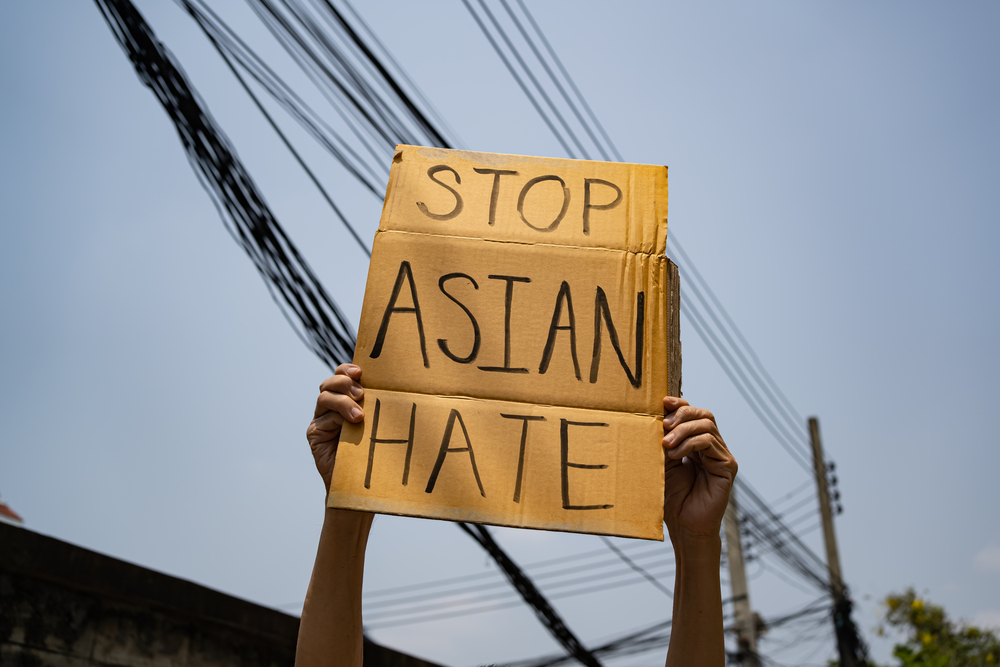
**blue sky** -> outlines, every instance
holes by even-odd
[[[670,166],[670,230],[683,244],[800,413],[819,416],[829,456],[836,461],[845,511],[837,520],[845,576],[860,604],[859,623],[883,660],[891,645],[872,636],[881,597],[912,584],[959,617],[1000,626],[1000,516],[995,479],[1000,460],[991,415],[997,399],[998,178],[1000,174],[1000,9],[993,3],[618,3],[530,3],[541,25],[627,160]],[[94,4],[7,3],[0,11],[0,207],[0,368],[0,493],[34,530],[292,612],[305,591],[322,514],[322,484],[313,471],[303,434],[325,369],[294,337],[244,254],[230,239],[187,163],[170,122],[114,42]],[[459,2],[408,3],[373,0],[358,8],[470,149],[536,155],[563,155]],[[189,19],[172,2],[136,3],[187,71],[286,228],[354,322],[359,316],[367,264]],[[744,474],[767,498],[777,500],[807,479],[756,420],[690,328],[683,329],[685,396],[714,411]],[[527,609],[373,631],[375,639],[449,665],[469,665],[550,653],[555,646]],[[380,588],[490,569],[483,552],[449,523],[384,517],[374,524],[366,586]],[[670,602],[652,587],[635,586],[557,604],[576,631],[588,641],[665,618]],[[362,234],[373,235],[381,205],[302,139],[303,149]],[[600,547],[596,538],[500,529],[499,540],[523,563]],[[751,582],[753,604],[764,616],[782,613],[809,598],[762,569]],[[283,57],[245,5],[234,0],[211,3],[279,65]],[[613,664],[654,665],[663,658],[652,653]],[[833,643],[826,642],[810,660],[821,663]],[[791,650],[778,660],[806,660]]]

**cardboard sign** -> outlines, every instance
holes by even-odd
[[[665,167],[489,154],[400,146],[394,156],[380,226],[374,242],[354,362],[363,369],[365,421],[344,427],[327,505],[383,513],[662,540],[663,465],[662,396],[679,393],[680,357],[676,268],[664,256],[667,226],[667,171]]]

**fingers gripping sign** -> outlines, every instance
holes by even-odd
[[[328,492],[329,491],[336,454],[342,428],[345,422],[357,423],[363,420],[364,412],[359,402],[363,399],[364,391],[360,384],[361,370],[358,366],[351,364],[342,364],[336,370],[334,375],[321,383],[313,418],[307,429],[307,437],[317,468],[323,479]]]
[[[666,450],[664,508],[664,520],[672,536],[679,530],[696,535],[718,535],[737,470],[736,460],[729,451],[719,431],[714,416],[710,411],[692,406],[684,399],[668,396],[663,399],[665,413],[663,445]]]

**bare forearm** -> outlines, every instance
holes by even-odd
[[[672,630],[665,667],[724,667],[725,660],[720,577],[721,539],[717,536],[697,536],[685,535],[681,529],[678,535],[671,535],[675,550],[676,568]]]
[[[362,630],[361,601],[365,550],[373,516],[368,513],[326,509],[325,517],[314,568],[303,608],[296,651],[296,667],[362,667]]]

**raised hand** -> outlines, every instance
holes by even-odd
[[[720,434],[713,414],[707,410],[691,406],[684,399],[668,396],[663,399],[665,411],[663,445],[666,449],[664,509],[664,520],[673,541],[685,534],[696,536],[718,536],[730,493],[737,471],[737,464]]]
[[[313,419],[307,429],[307,438],[314,457],[316,466],[329,492],[340,434],[345,421],[356,423],[363,420],[365,414],[359,403],[364,393],[360,384],[361,368],[352,364],[342,364],[336,369],[335,375],[321,382]]]

